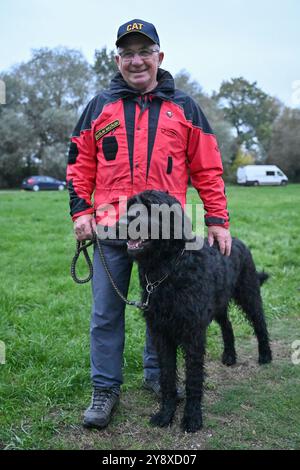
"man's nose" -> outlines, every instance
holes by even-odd
[[[137,65],[142,64],[143,62],[142,58],[140,57],[139,53],[135,53],[132,59],[132,64]]]

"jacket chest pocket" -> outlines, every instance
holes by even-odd
[[[118,142],[115,136],[106,136],[108,137],[103,137],[102,142],[102,149],[104,157],[106,161],[110,161],[115,160],[117,155],[118,149]]]
[[[172,139],[177,140],[178,140],[179,137],[176,131],[172,129],[161,128],[161,132],[164,138],[168,138],[172,140]]]
[[[160,144],[161,148],[167,149],[171,152],[176,153],[184,151],[186,148],[187,137],[185,134],[184,129],[180,130],[171,128],[160,128],[159,132],[159,136]]]

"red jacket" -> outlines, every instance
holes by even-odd
[[[90,102],[84,111],[73,133],[70,146],[67,170],[67,180],[70,197],[71,215],[74,221],[78,216],[96,212],[97,223],[102,218],[98,208],[102,208],[108,203],[112,203],[117,208],[120,195],[129,197],[147,189],[167,191],[185,205],[188,180],[189,174],[193,185],[198,191],[206,212],[205,219],[206,225],[221,225],[228,229],[229,219],[226,204],[221,157],[216,138],[211,129],[202,111],[192,98],[180,90],[175,89],[172,76],[161,68],[158,73],[158,85],[150,94],[140,95],[138,91],[129,88],[119,72],[112,81],[110,89],[99,94]]]

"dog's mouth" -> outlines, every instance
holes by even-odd
[[[138,240],[129,239],[127,242],[127,246],[128,250],[133,251],[139,251],[144,249],[151,241],[152,240],[146,239],[136,239]]]

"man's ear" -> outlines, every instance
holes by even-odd
[[[120,56],[118,55],[115,56],[115,61],[117,65],[118,68],[120,68],[120,64],[119,66],[120,62]]]
[[[163,61],[164,57],[164,53],[163,52],[159,52],[159,67]]]

